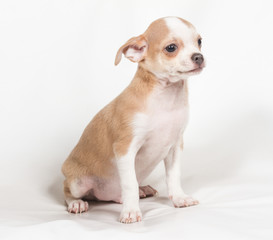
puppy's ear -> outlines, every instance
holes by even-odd
[[[124,56],[133,62],[138,62],[142,61],[145,57],[147,53],[148,45],[146,38],[143,35],[139,35],[141,36],[131,38],[122,46],[121,46],[116,55],[115,61],[115,65],[118,65],[121,60],[123,52]]]

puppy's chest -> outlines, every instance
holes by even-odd
[[[177,140],[181,133],[185,128],[187,123],[188,115],[188,107],[181,107],[181,109],[177,109],[169,111],[159,110],[154,112],[150,115],[147,116],[148,120],[146,137],[147,143],[157,144],[158,146],[167,145],[171,145]]]
[[[135,133],[141,137],[142,134],[145,140],[144,144],[149,146],[149,145],[161,147],[166,147],[174,144],[178,139],[180,135],[184,130],[186,126],[188,119],[188,108],[187,101],[183,92],[181,88],[175,91],[168,92],[151,97],[146,111],[142,113],[138,113],[136,116],[136,124]]]

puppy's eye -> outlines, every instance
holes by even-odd
[[[202,44],[202,39],[200,37],[198,40],[198,45],[201,46]]]
[[[176,46],[178,45],[172,44],[169,45],[165,48],[167,52],[172,52],[176,51],[178,47]]]

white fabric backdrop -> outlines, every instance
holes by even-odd
[[[128,1],[124,0],[70,1],[64,0],[38,1],[2,0],[0,4],[0,155],[0,239],[65,239],[82,238],[150,239],[155,237],[173,239],[273,239],[273,93],[272,44],[273,40],[272,23],[272,1],[186,1],[182,0]],[[93,203],[88,213],[76,216],[67,213],[63,198],[62,187],[63,178],[60,171],[62,163],[77,142],[83,130],[95,113],[116,96],[127,86],[135,73],[136,65],[124,59],[118,67],[113,66],[116,50],[129,38],[142,33],[150,23],[157,18],[171,15],[183,17],[195,25],[203,37],[203,51],[207,59],[207,67],[202,74],[190,80],[190,97],[191,115],[185,138],[185,149],[182,161],[182,183],[186,192],[199,199],[200,205],[191,208],[175,209],[167,198],[163,165],[159,165],[146,182],[159,190],[159,197],[140,200],[144,220],[139,224],[124,225],[117,222],[121,206],[113,203]]]

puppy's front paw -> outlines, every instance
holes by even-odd
[[[78,213],[86,212],[87,211],[89,206],[88,207],[88,203],[79,199],[80,200],[75,200],[70,202],[68,206],[68,212],[77,214]]]
[[[142,215],[139,209],[134,209],[130,210],[122,210],[120,217],[120,222],[123,223],[127,223],[125,224],[129,223],[140,222],[142,219]]]
[[[191,206],[199,204],[199,201],[194,199],[194,198],[191,197],[186,195],[181,195],[183,196],[169,196],[169,197],[172,201],[174,205],[174,206],[178,208]]]

